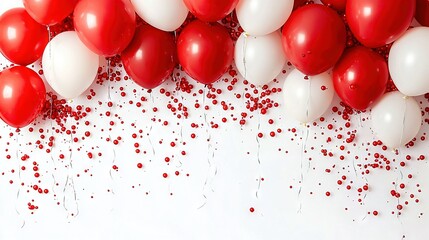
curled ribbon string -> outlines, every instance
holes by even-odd
[[[48,35],[48,37],[49,43],[52,39],[52,35],[49,24],[47,27]],[[52,59],[52,44],[49,44],[49,51],[48,49],[49,53],[49,59]]]
[[[53,118],[53,113],[54,99],[51,93],[50,115],[50,128],[51,136],[53,137],[52,144],[50,148],[50,157],[53,167],[52,174],[51,174],[53,181],[52,189],[51,189],[54,194],[55,197],[56,195],[55,186],[57,186],[57,181],[54,172],[57,171],[56,161],[54,160],[53,153],[54,143],[56,140],[56,139],[54,135],[55,131],[54,132],[53,122],[54,116]]]
[[[247,69],[246,54],[247,50],[248,38],[249,35],[245,32],[241,33],[244,35],[243,54],[243,58],[242,60],[244,68],[244,76],[243,76],[246,81],[247,79]],[[243,91],[241,95],[242,98],[244,98],[245,94],[245,88],[243,85]],[[240,129],[242,132],[243,128],[243,125],[240,124]]]
[[[246,56],[248,35],[245,31],[244,33],[242,33],[244,36],[243,53],[243,60],[242,58],[244,69],[244,78],[247,79],[247,71]]]
[[[151,147],[152,148],[153,158],[156,158],[156,155],[155,148],[152,141],[151,137],[152,135],[152,131],[155,120],[155,114],[154,114],[152,119],[150,119],[150,127],[147,136],[148,136],[148,140]],[[153,96],[152,91],[150,91],[150,97],[153,108],[155,105],[154,97]]]
[[[212,162],[214,158],[214,152],[212,148],[211,137],[210,127],[209,123],[207,119],[207,114],[204,108],[204,117],[205,127],[207,138],[207,143],[208,141],[207,148],[207,161],[209,166],[208,167],[206,177],[203,188],[203,198],[205,199],[203,203],[198,209],[200,209],[206,205],[208,199],[207,198],[205,191],[207,187],[208,184],[209,186],[209,179],[210,171],[212,170],[213,166]],[[203,102],[203,106],[205,109],[206,102],[206,98],[208,86],[206,85],[204,89]],[[213,176],[210,182],[213,182],[213,180],[216,176],[218,170],[216,165]],[[214,190],[211,185],[211,191],[214,192]]]
[[[110,122],[112,119],[112,115],[113,103],[111,97],[111,73],[113,70],[111,67],[111,58],[107,58],[107,76],[108,92],[107,90],[108,96],[108,105],[110,113],[109,118]],[[113,156],[111,164],[113,165],[109,168],[109,176],[112,182],[111,187],[111,192],[114,196],[115,194],[115,190],[114,183],[115,181],[113,175],[113,167],[116,163],[116,151],[114,146],[113,145],[112,150]],[[111,129],[109,129],[109,138],[111,142],[112,140],[111,133]]]
[[[307,126],[307,123],[304,123],[300,126],[302,127],[301,136],[302,141],[301,146],[301,162],[300,166],[301,170],[300,178],[300,187],[298,191],[299,206],[298,213],[301,213],[302,207],[302,199],[301,201],[302,190],[304,182],[303,164],[309,135],[309,130]],[[312,86],[310,78],[306,81],[308,82],[308,87],[306,109],[306,121],[309,121],[311,102],[311,92]],[[307,172],[308,173],[310,169],[310,165],[311,163],[312,162],[308,161]]]
[[[21,184],[22,180],[21,175],[21,166],[22,168],[21,162],[22,162],[20,158],[19,157],[19,145],[20,147],[19,140],[19,129],[17,129],[16,134],[16,148],[17,146],[16,152],[16,156],[17,162],[19,162],[18,176],[19,182],[18,188],[16,196],[15,206],[15,210],[17,214],[21,219],[22,217],[22,222],[21,229],[24,228],[24,227],[26,223],[25,218],[21,216],[21,212],[19,210],[18,205],[20,196],[21,188],[22,187]]]
[[[183,146],[184,141],[183,140],[183,131],[184,119],[185,117],[183,113],[185,112],[183,111],[184,105],[183,106],[184,99],[183,94],[180,93],[180,80],[177,79],[174,70],[172,74],[174,82],[177,84],[179,84],[179,86],[176,86],[176,97],[179,98],[179,97],[181,98],[182,110],[182,114],[180,120],[180,133],[179,131],[180,141],[181,145]],[[182,162],[179,158],[179,165],[175,167],[179,168],[182,166]]]
[[[257,181],[258,181],[258,185],[257,189],[256,194],[255,193],[257,199],[259,199],[259,193],[261,185],[262,174],[261,173],[261,168],[260,151],[261,145],[260,140],[258,135],[260,131],[261,123],[261,115],[262,115],[260,110],[258,109],[257,108],[258,114],[258,124],[257,131],[258,131],[256,135],[257,147],[257,159],[258,165],[259,177]],[[260,90],[262,91],[262,87]]]
[[[400,146],[404,145],[403,144],[403,137],[405,129],[405,125],[407,109],[407,102],[409,98],[408,96],[404,96],[403,99],[403,116],[401,129]],[[400,168],[396,168],[399,169],[399,175],[397,175],[395,182],[395,192],[397,192],[398,188],[399,179],[403,180],[403,173],[401,169]],[[400,217],[400,212],[398,211],[396,215],[396,217],[398,220],[401,226],[402,232],[404,233],[404,227],[402,219]],[[401,159],[403,158],[402,152],[398,147],[397,152],[398,154]],[[397,205],[401,204],[400,203],[400,199],[398,197],[397,199]],[[406,238],[405,237],[405,233],[404,235],[403,233],[402,239]]]
[[[408,96],[404,96],[403,99],[403,114],[401,130],[400,143],[399,141],[400,146],[403,145],[403,140],[405,128],[405,124],[407,109],[407,101],[409,97]],[[396,179],[395,184],[395,192],[397,189],[399,178],[403,179],[403,174],[401,169],[399,167],[399,174]],[[402,151],[398,148],[396,151],[401,159],[402,159]],[[399,204],[399,197],[398,199],[398,206]],[[397,215],[399,218],[399,211]]]
[[[77,212],[75,213],[69,213],[68,217],[72,217],[74,218],[78,216],[79,214],[79,205],[77,199],[77,193],[75,187],[73,173],[73,133],[70,134],[69,147],[70,151],[68,168],[67,171],[67,175],[66,182],[63,189],[63,206],[64,208],[67,212],[74,211],[69,209],[72,207],[67,204],[69,199],[67,199],[66,194],[66,193],[70,187],[71,188],[73,196],[73,201],[75,205],[76,209],[73,209]]]
[[[359,113],[355,112],[355,116],[358,118],[359,122],[358,126],[356,130],[356,134],[362,127],[362,124],[361,117]],[[358,173],[357,172],[355,159],[353,156],[352,161],[353,168],[356,178],[358,177]],[[358,152],[360,156],[361,154],[361,147],[360,149],[361,144],[358,144]]]
[[[301,201],[302,190],[304,182],[304,160],[306,151],[306,147],[308,139],[309,134],[309,130],[306,123],[302,123],[304,124],[301,124],[301,140],[302,138],[301,147],[301,160],[300,167],[301,171],[300,176],[300,186],[298,192],[299,208],[297,212],[300,213],[301,213],[302,207],[302,199]],[[309,170],[309,165],[307,171],[308,172]]]
[[[362,120],[361,115],[362,113],[355,112],[355,116],[358,118],[358,122],[359,122],[358,126],[356,129],[356,133],[363,129]],[[361,163],[364,159],[364,155],[361,147],[363,143],[358,143],[357,147],[358,153],[359,158],[361,158]],[[356,160],[354,156],[352,159],[352,162],[353,168],[355,175],[355,177],[358,178],[358,173],[356,167]],[[366,173],[362,173],[362,180],[363,180],[365,184],[363,185],[368,185],[368,181],[369,182],[365,174]],[[363,198],[362,204],[365,205],[365,200],[367,196],[367,191],[365,191]],[[365,220],[366,216],[366,214],[362,220],[362,221]]]

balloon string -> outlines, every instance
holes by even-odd
[[[312,82],[309,78],[308,83],[309,81],[308,88],[307,104],[306,115],[306,121],[310,120],[309,119],[311,104],[311,94],[312,86]],[[304,151],[306,150],[309,134],[309,129],[307,126],[307,122],[305,125],[305,138],[303,146],[304,147]],[[308,165],[307,172],[308,174],[310,167],[310,161],[308,161]]]
[[[403,173],[401,169],[399,169],[399,175],[397,172],[397,174],[394,187],[396,194],[398,191],[399,179],[403,180]],[[400,211],[398,210],[397,214],[396,212],[396,217],[401,226],[401,229],[403,233],[404,233],[404,226],[402,218],[400,218]],[[397,206],[401,205],[400,204],[400,199],[401,198],[397,197]],[[401,156],[401,152],[398,148],[398,152]],[[406,238],[405,237],[405,234],[404,234],[403,234],[402,239]]]
[[[246,58],[247,44],[248,36],[246,32],[241,33],[244,35],[244,42],[242,52],[243,50],[243,59],[242,59],[244,70],[244,80],[247,80],[247,65]],[[242,99],[243,97],[244,99],[246,87],[244,86],[243,85],[243,90],[241,95]],[[242,132],[243,128],[243,126],[241,123],[240,125],[240,129]]]
[[[16,197],[15,206],[15,210],[17,214],[22,220],[21,230],[24,227],[26,223],[25,218],[21,216],[21,212],[20,212],[18,207],[20,196],[22,179],[21,176],[21,169],[22,167],[21,162],[22,162],[19,157],[19,145],[20,147],[19,140],[19,129],[17,129],[16,142],[16,148],[17,146],[16,154],[16,158],[19,163],[18,175],[19,183],[17,192]]]
[[[63,206],[65,210],[69,213],[68,217],[70,218],[74,218],[78,216],[79,214],[79,207],[77,199],[77,193],[75,187],[73,173],[73,147],[72,149],[73,141],[73,133],[70,134],[69,147],[70,153],[69,158],[69,162],[67,168],[67,175],[66,182],[63,189]],[[69,209],[73,206],[68,206],[68,200],[70,200],[66,197],[67,191],[71,188],[72,193],[73,195],[73,201],[75,205],[76,210],[75,208],[76,214],[72,212],[74,211]]]
[[[312,89],[311,83],[311,79],[306,80],[308,81],[308,93],[307,97],[306,112],[306,121],[310,120],[309,119],[310,104],[311,92],[311,87]]]
[[[246,32],[243,33],[244,37],[243,52],[243,57],[242,62],[243,60],[244,73],[244,77],[247,81],[247,69],[246,58],[247,44],[247,40],[248,36]]]
[[[262,177],[261,170],[260,152],[261,145],[260,141],[259,136],[258,136],[260,132],[261,122],[261,115],[262,115],[260,110],[258,109],[257,108],[258,114],[258,124],[257,131],[258,131],[256,136],[257,146],[257,157],[259,176],[258,181],[258,185],[256,193],[256,198],[259,199],[259,192],[260,190]],[[262,92],[262,89],[261,90]]]
[[[50,128],[52,140],[52,145],[50,148],[50,156],[53,167],[53,170],[51,175],[53,180],[52,192],[54,193],[54,196],[58,196],[57,195],[55,190],[55,186],[57,186],[57,181],[55,176],[54,171],[57,171],[57,169],[55,161],[53,157],[53,149],[55,144],[54,143],[56,140],[54,133],[55,133],[53,125],[53,113],[54,99],[52,94],[50,94],[51,99],[50,110]],[[57,199],[56,197],[54,198]]]
[[[409,97],[405,96],[403,98],[404,102],[403,109],[403,116],[402,120],[401,133],[399,145],[400,146],[404,145],[403,142],[404,132],[405,128],[405,124],[407,109],[407,101]]]
[[[111,62],[110,58],[107,58],[107,73],[108,89],[108,101],[111,101],[111,83],[110,85],[111,79],[111,75],[110,60]]]
[[[175,83],[175,84],[179,84],[179,86],[176,85],[176,98],[181,98],[182,110],[182,112],[180,120],[180,133],[179,131],[180,141],[181,145],[183,146],[184,141],[183,140],[183,133],[184,119],[185,117],[183,113],[184,113],[184,109],[183,111],[184,105],[184,99],[183,95],[180,91],[180,80],[177,79],[173,69],[173,79]],[[182,162],[179,157],[179,165],[175,167],[179,168],[182,167]]]
[[[361,115],[363,113],[360,113],[359,116],[358,120],[359,118],[359,125],[362,129],[363,127],[363,123]]]
[[[358,126],[356,130],[356,135],[357,133],[357,132],[361,130],[362,126],[361,121],[361,117],[359,113],[355,112],[355,116],[358,117],[359,121],[359,122]],[[353,156],[352,161],[353,169],[356,177],[357,179],[358,175],[355,162],[355,158]],[[361,154],[361,147],[360,149],[361,144],[358,144],[358,152],[360,156]]]
[[[48,39],[50,43],[52,39],[52,35],[49,24],[47,27],[48,35]],[[49,51],[48,49],[49,53],[49,59],[52,59],[52,44],[49,44]]]
[[[306,147],[309,135],[309,130],[306,123],[303,123],[301,126],[301,140],[302,138],[301,147],[301,156],[300,171],[301,169],[300,178],[300,186],[298,192],[299,208],[297,212],[300,213],[301,213],[302,207],[302,200],[301,198],[303,185],[304,183],[304,160],[306,151]],[[310,167],[310,165],[308,165],[307,173],[309,171]],[[310,164],[310,163],[311,162],[307,163]]]
[[[107,90],[108,96],[108,105],[110,114],[109,117],[109,122],[112,121],[112,117],[113,113],[112,114],[113,107],[113,103],[111,97],[111,72],[113,71],[111,68],[111,58],[107,58],[107,78],[108,92]],[[115,181],[113,175],[113,166],[115,166],[116,162],[116,151],[114,146],[112,147],[112,151],[113,157],[111,163],[112,166],[109,169],[109,175],[111,182],[111,192],[114,196],[115,194],[115,190],[114,183]],[[109,129],[109,140],[112,141],[111,133],[112,129],[110,127]],[[110,209],[113,210],[113,209],[114,208]]]
[[[356,129],[356,134],[362,130],[363,130],[362,120],[361,115],[362,113],[355,112],[355,116],[358,117],[358,121],[359,123]],[[361,162],[363,163],[364,159],[364,156],[361,146],[363,146],[363,143],[358,143],[357,147],[358,151],[358,153],[357,155]],[[358,178],[358,172],[356,168],[356,158],[354,157],[352,157],[352,161],[353,169],[355,173],[355,177]],[[367,186],[369,181],[368,180],[364,171],[361,175],[362,182],[363,181],[365,186]],[[362,205],[365,205],[365,200],[367,196],[367,191],[365,191],[363,198]],[[366,219],[366,214],[362,220],[362,221]],[[363,170],[362,168],[361,166],[361,170]]]
[[[307,143],[309,135],[309,130],[307,126],[307,123],[303,123],[302,126],[302,133],[301,137],[302,141],[301,146],[301,162],[300,166],[301,170],[300,181],[300,187],[298,191],[299,206],[298,213],[301,213],[302,207],[302,200],[301,198],[303,185],[304,183],[304,169],[303,164],[305,156],[306,148]],[[311,89],[312,88],[311,81],[312,80],[308,79],[308,92],[307,96],[306,113],[306,121],[310,120],[309,119],[310,109]],[[308,174],[310,167],[310,161],[308,161],[307,172]]]
[[[209,176],[213,168],[213,164],[212,162],[214,158],[214,152],[212,148],[211,138],[210,127],[209,123],[207,119],[207,113],[205,109],[206,103],[206,97],[208,88],[207,84],[204,88],[203,98],[204,116],[204,122],[206,131],[207,141],[208,142],[207,147],[207,162],[209,166],[208,167],[205,181],[203,187],[203,196],[204,200],[203,204],[197,209],[200,209],[205,206],[208,200],[206,194],[206,189],[209,184]],[[217,175],[218,170],[216,165],[212,179],[211,178],[210,182],[213,182],[214,179]],[[211,187],[211,191],[214,192],[213,186],[209,186]]]
[[[153,158],[156,158],[156,154],[154,146],[151,138],[152,134],[151,135],[155,119],[155,115],[154,114],[152,119],[150,119],[150,127],[147,136],[148,136],[148,140],[150,145],[152,149]],[[150,91],[150,97],[153,108],[155,105],[154,97],[153,96],[152,91]]]
[[[400,159],[402,159],[402,151],[399,149],[404,145],[403,141],[405,126],[406,117],[407,109],[407,101],[409,97],[408,96],[404,96],[403,99],[403,116],[402,120],[401,133],[399,146],[401,146],[396,149],[396,151]],[[400,168],[396,168],[399,169],[399,175],[398,173],[395,182],[395,191],[397,191],[399,182],[399,179],[403,180],[403,173],[401,169]],[[402,219],[399,218],[400,214],[399,210],[396,215],[397,219],[400,221],[402,228],[403,226],[403,224]],[[397,205],[401,204],[400,203],[400,201],[398,197],[397,199]]]

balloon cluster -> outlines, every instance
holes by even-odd
[[[79,96],[90,86],[97,74],[100,56],[108,57],[120,55],[126,72],[138,85],[148,89],[157,87],[170,76],[178,62],[188,75],[203,84],[210,84],[218,80],[230,67],[233,61],[243,77],[256,86],[262,86],[273,80],[282,70],[287,61],[296,67],[285,79],[283,88],[286,112],[303,124],[317,119],[328,109],[336,92],[343,102],[356,110],[363,111],[372,108],[373,130],[386,145],[395,148],[405,144],[415,136],[420,128],[421,116],[420,109],[413,97],[429,92],[429,47],[426,43],[429,39],[429,0],[322,0],[320,5],[304,0],[133,0],[23,0],[24,8],[11,9],[0,16],[0,51],[9,61],[24,66],[33,63],[41,57],[46,80],[53,89],[64,98],[71,99]],[[42,79],[31,70],[24,67],[13,67],[0,73],[0,117],[11,126],[20,127],[27,125],[37,116],[46,97]],[[225,27],[218,22],[234,11],[242,32],[235,44]],[[72,13],[75,31],[63,32],[50,39],[49,27],[59,23]],[[390,75],[399,92],[385,94]],[[387,57],[381,55],[373,49],[392,46]],[[414,16],[422,26],[409,29]],[[189,10],[196,19],[185,25]],[[137,24],[136,12],[147,24]]]

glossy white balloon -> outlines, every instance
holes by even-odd
[[[180,27],[185,20],[188,14],[188,10],[186,6],[182,0],[131,0],[131,4],[132,3],[137,14],[146,22],[154,27],[164,31],[173,31]]]
[[[277,31],[268,35],[255,37],[242,34],[237,41],[235,47],[235,63],[240,74],[248,81],[258,86],[261,86],[270,82],[281,72],[286,62],[286,57],[282,45],[281,34]]]
[[[414,98],[408,97],[397,91],[387,93],[374,105],[371,111],[372,123],[372,128],[376,136],[387,146],[391,148],[398,148],[403,146],[414,138],[418,133],[421,127],[422,118],[421,114],[421,110],[419,105]]]
[[[394,43],[391,48],[388,61],[389,69],[392,79],[400,92],[408,96],[417,96],[429,92],[429,27],[416,27],[409,30]]]
[[[72,99],[81,95],[84,91],[88,89],[96,77],[100,61],[99,56],[88,49],[80,40],[76,32],[72,31],[68,31],[59,34],[53,38],[45,48],[42,60],[44,75],[49,85],[61,96],[67,99]]]
[[[287,115],[296,120],[302,123],[308,123],[322,116],[331,105],[334,95],[334,89],[332,77],[329,73],[325,72],[314,76],[307,76],[295,68],[287,77],[284,84],[283,89],[284,104]]]
[[[236,8],[236,12],[238,20],[241,26],[249,35],[256,36],[260,36],[269,34],[279,29],[286,21],[289,17],[292,11],[294,3],[294,0],[240,0]]]

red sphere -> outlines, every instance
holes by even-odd
[[[204,84],[209,84],[214,82],[220,78],[228,69],[232,62],[234,51],[233,42],[226,28],[217,23],[207,23],[197,20],[186,26],[179,36],[177,44],[177,51],[180,64],[182,65],[186,73],[196,80]]]
[[[77,5],[74,12],[74,24],[79,37],[82,41],[90,50],[99,55],[108,56],[112,56],[120,53],[126,48],[133,38],[136,26],[136,18],[133,6],[132,5],[129,0],[80,0]]]
[[[365,47],[359,46],[347,50],[338,62],[333,69],[333,75],[334,85],[336,92],[343,102],[355,109],[363,111],[383,95],[386,89],[389,74],[387,64],[382,56]]]
[[[16,128],[24,127],[31,123],[40,113],[44,105],[46,97],[46,90],[43,81],[36,72],[28,68],[21,66],[17,66],[5,70],[0,73],[0,92],[2,93],[0,96],[0,117],[9,125]]]
[[[49,40],[49,35],[46,27],[38,23],[28,14],[24,8],[15,8],[7,11],[0,16],[0,49],[2,54],[11,62],[21,65],[28,65],[39,59],[42,55]]]
[[[305,74],[310,75],[316,75],[326,71],[332,67],[338,60],[343,52],[346,45],[346,29],[342,20],[335,11],[323,5],[317,4],[312,4],[299,8],[293,12],[287,21],[283,28],[282,39],[284,49],[287,57],[292,64],[299,70]]]
[[[24,3],[25,8],[32,18],[41,24],[46,25],[52,25],[56,24],[60,22],[73,12],[78,0],[65,0],[67,1],[61,0],[23,0],[23,5]]]
[[[176,63],[176,45],[174,36],[170,33],[159,30],[149,25],[143,25],[137,29],[134,37],[129,46],[125,49],[121,55],[125,70],[134,81],[141,86],[147,89],[151,89],[158,86],[172,73]]]
[[[416,2],[412,0],[348,0],[346,8],[346,18],[350,28],[356,38],[364,45],[371,48],[381,47],[398,39],[408,28],[414,16]]]

